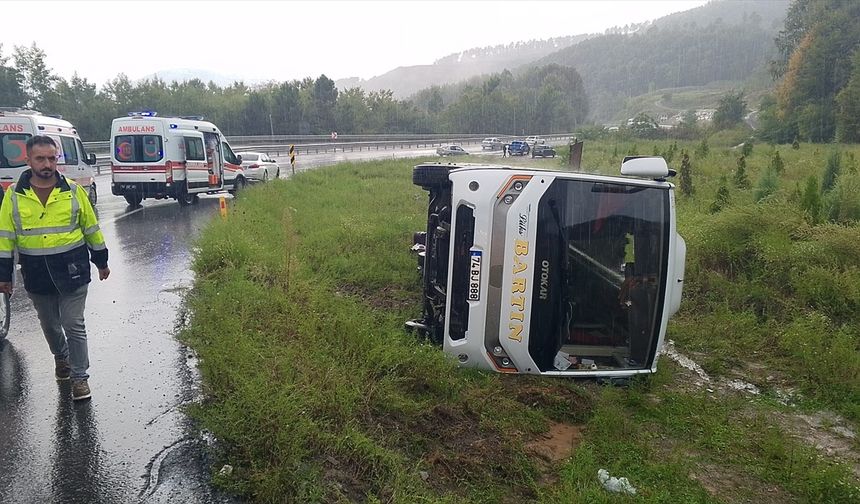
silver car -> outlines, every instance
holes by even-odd
[[[279,178],[279,165],[270,157],[266,153],[256,152],[240,152],[242,159],[241,165],[245,174],[248,179],[265,182],[274,178]]]
[[[492,151],[497,150],[501,150],[503,146],[503,142],[497,138],[493,137],[485,138],[482,142],[482,150],[488,150]]]
[[[464,150],[461,146],[452,144],[450,145],[442,145],[436,149],[436,153],[441,156],[448,156],[465,155],[470,154]]]

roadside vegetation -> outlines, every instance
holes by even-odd
[[[348,163],[249,189],[224,218],[213,221],[201,237],[194,264],[197,284],[188,299],[190,322],[181,335],[198,353],[208,400],[192,409],[193,415],[221,441],[220,463],[233,465],[234,472],[214,476],[220,485],[260,502],[771,502],[851,502],[860,499],[860,448],[856,436],[860,420],[860,314],[860,200],[857,147],[840,145],[736,146],[730,132],[706,140],[676,141],[610,138],[586,142],[582,167],[615,174],[624,155],[660,153],[678,170],[679,229],[689,244],[684,302],[668,333],[676,349],[702,366],[693,372],[664,355],[657,374],[620,389],[581,381],[488,374],[460,368],[435,347],[404,331],[403,322],[420,314],[420,287],[415,258],[408,253],[412,232],[425,227],[426,193],[411,184],[412,161]],[[596,477],[601,468],[630,480],[638,494],[624,498],[606,491]],[[562,159],[510,159],[510,163],[565,169]]]

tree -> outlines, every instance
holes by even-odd
[[[27,104],[32,108],[40,108],[45,95],[52,90],[58,78],[52,74],[45,61],[46,55],[43,50],[39,49],[34,42],[29,48],[25,46],[15,46],[14,56],[15,68],[22,77],[23,89],[27,96]]]
[[[817,178],[815,175],[810,175],[808,179],[804,190],[801,197],[801,209],[806,213],[807,219],[811,224],[816,224],[819,220],[821,209],[821,201]]]
[[[680,172],[680,192],[686,196],[692,196],[694,192],[691,161],[685,149],[681,151],[682,158]]]
[[[725,94],[720,100],[717,108],[714,114],[713,123],[714,127],[719,130],[729,128],[734,126],[741,122],[747,112],[747,105],[742,91]]]
[[[841,171],[841,154],[837,151],[833,151],[829,157],[822,177],[821,190],[822,194],[830,191],[835,185]]]
[[[710,207],[710,213],[717,213],[726,207],[729,203],[730,196],[726,177],[722,176],[720,180],[720,184],[717,191],[715,200],[712,203]]]
[[[847,143],[856,143],[860,142],[860,50],[856,50],[852,59],[852,71],[850,80],[845,87],[841,89],[836,98],[837,107],[836,114],[836,136],[838,142]]]
[[[778,175],[784,174],[784,161],[782,160],[778,150],[774,150],[770,163],[769,167]]]
[[[750,186],[750,182],[746,173],[746,163],[745,158],[746,157],[742,156],[737,159],[737,169],[736,169],[733,181],[735,186],[740,189],[748,189]]]
[[[759,202],[766,198],[777,191],[779,183],[779,179],[776,173],[772,168],[768,168],[763,174],[759,181],[758,181],[754,196],[756,202]]]

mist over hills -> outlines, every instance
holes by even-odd
[[[358,86],[366,91],[391,90],[396,98],[402,99],[432,85],[442,85],[455,83],[480,75],[493,73],[527,64],[587,38],[592,35],[575,35],[560,37],[469,49],[442,57],[429,65],[402,66],[378,76],[365,80],[355,77],[335,80],[335,84],[340,90]]]

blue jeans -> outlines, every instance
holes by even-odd
[[[88,355],[87,338],[84,320],[84,311],[88,285],[85,285],[68,294],[43,295],[28,293],[36,310],[44,334],[51,351],[56,359],[68,359],[71,369],[71,380],[80,380],[88,378],[87,370],[89,366]]]

